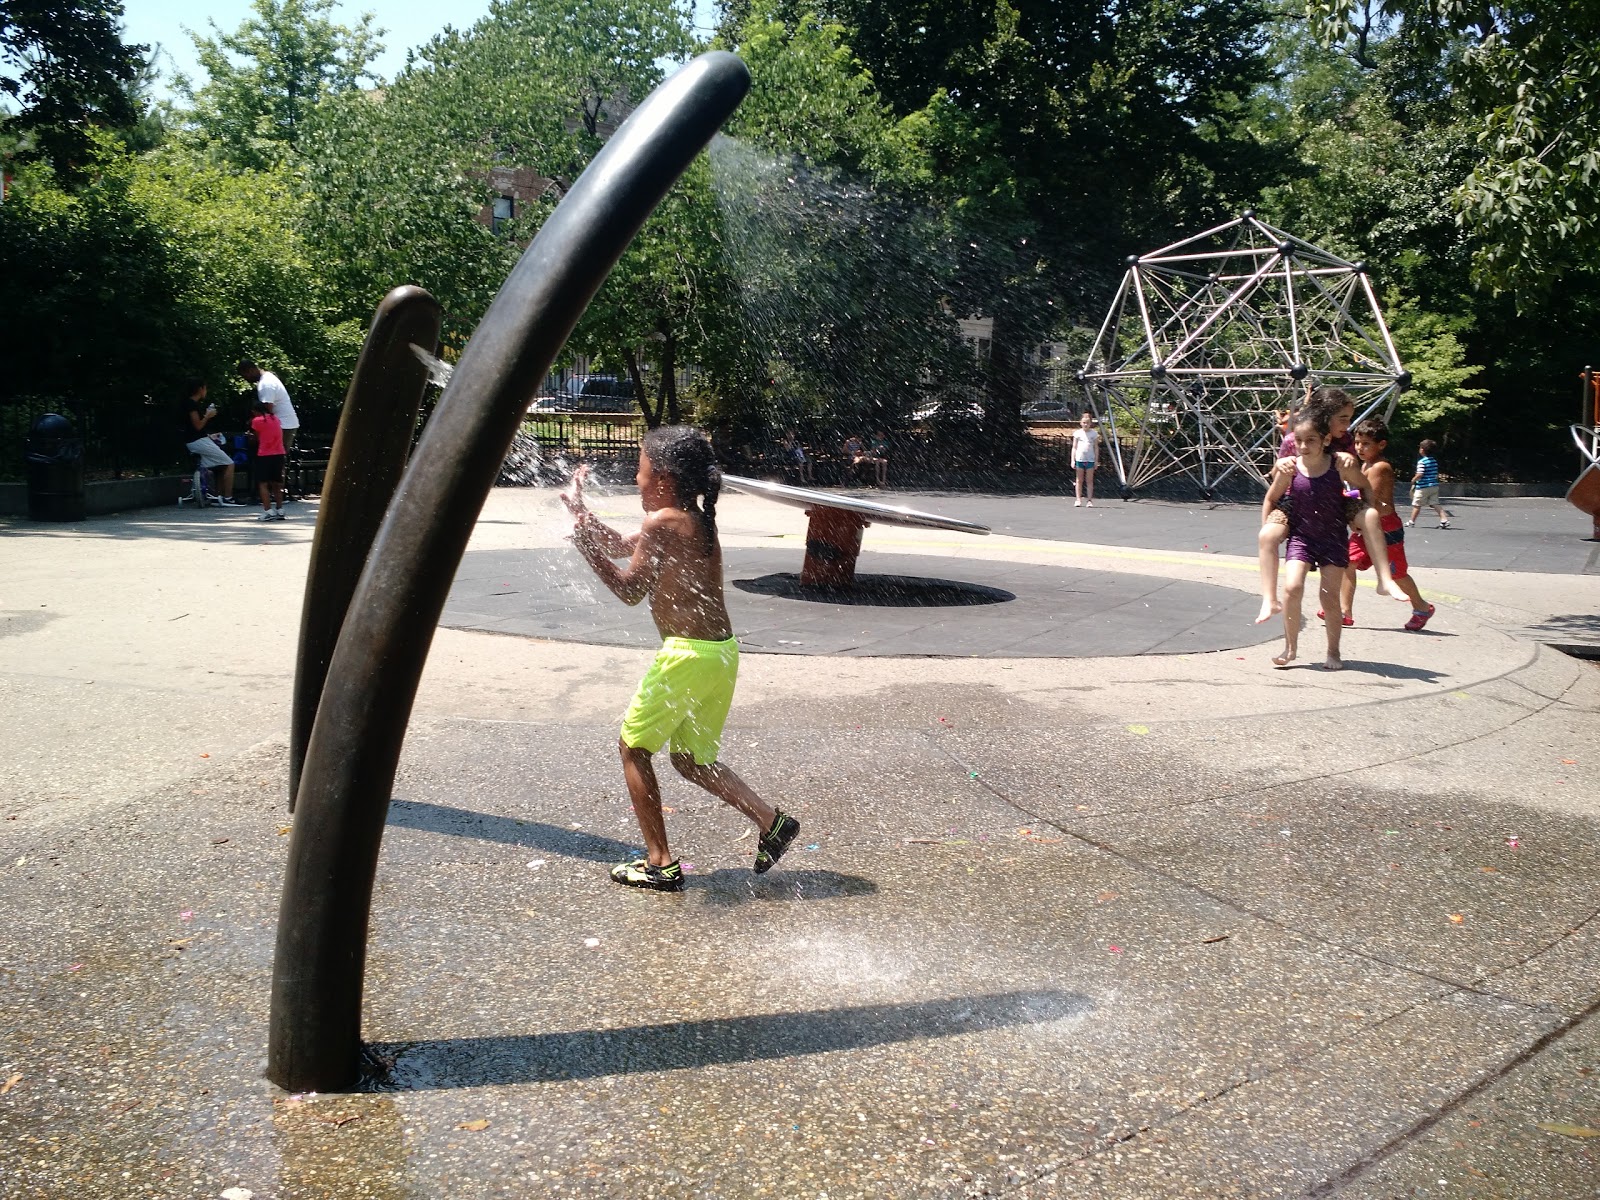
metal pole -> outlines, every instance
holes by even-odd
[[[427,368],[411,350],[413,344],[430,353],[436,351],[443,317],[438,303],[424,289],[408,285],[392,290],[378,306],[349,387],[325,476],[305,590],[293,696],[289,774],[289,809],[293,813],[301,774],[328,667],[346,612],[376,534],[405,466],[428,378]]]
[[[342,1090],[358,1082],[361,1003],[371,894],[383,827],[409,715],[431,638],[473,527],[531,397],[592,297],[649,214],[746,94],[750,80],[743,62],[720,51],[693,60],[647,97],[587,168],[519,261],[473,335],[401,481],[357,586],[335,649],[301,774],[274,959],[268,1076],[290,1090]]]

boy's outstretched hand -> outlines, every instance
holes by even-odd
[[[575,519],[581,521],[587,512],[583,494],[583,487],[590,470],[589,465],[585,464],[580,466],[574,471],[569,488],[560,493],[560,498]]]

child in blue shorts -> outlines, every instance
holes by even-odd
[[[671,764],[686,778],[753,819],[762,831],[753,867],[760,874],[776,863],[800,831],[799,820],[770,806],[718,758],[720,739],[734,692],[739,654],[724,601],[722,559],[714,515],[722,479],[709,438],[699,430],[685,425],[653,429],[644,440],[637,477],[645,518],[639,533],[625,537],[598,520],[583,503],[583,467],[563,499],[575,519],[574,544],[603,583],[629,606],[648,598],[663,645],[640,684],[624,718],[619,745],[627,787],[646,847],[646,857],[612,867],[611,879],[624,885],[660,891],[680,891],[685,880],[680,862],[670,852],[652,755],[671,742]]]

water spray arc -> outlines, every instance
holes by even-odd
[[[1080,377],[1105,428],[1109,454],[1125,494],[1161,477],[1189,476],[1207,496],[1236,472],[1265,484],[1281,439],[1279,414],[1298,405],[1307,384],[1343,387],[1356,401],[1358,418],[1374,414],[1389,418],[1412,377],[1402,366],[1363,264],[1350,262],[1266,223],[1248,210],[1238,218],[1163,248],[1127,259],[1128,268]]]
[[[474,524],[535,391],[601,283],[666,192],[742,100],[749,87],[749,72],[736,56],[718,52],[696,58],[648,96],[583,173],[514,268],[465,349],[387,508],[344,615],[323,684],[294,794],[297,811],[289,850],[274,963],[268,1070],[271,1080],[289,1090],[344,1090],[358,1082],[361,1008],[368,916],[382,832],[409,716],[432,636]]]

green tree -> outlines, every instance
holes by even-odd
[[[1217,216],[1230,201],[1254,194],[1274,149],[1257,141],[1242,119],[1244,97],[1262,77],[1262,4],[1131,0],[1110,6],[1023,0],[885,5],[849,0],[810,5],[772,0],[774,18],[793,30],[808,20],[838,27],[861,76],[875,85],[890,118],[878,183],[899,183],[940,215],[936,277],[953,314],[993,317],[986,400],[988,443],[1008,457],[1021,442],[1020,404],[1035,389],[1028,354],[1066,316],[1099,308],[1127,253],[1169,240],[1173,229]],[[763,11],[752,3],[744,23]]]
[[[1473,318],[1465,313],[1447,314],[1425,311],[1416,300],[1404,298],[1392,289],[1385,297],[1385,314],[1401,360],[1412,377],[1412,387],[1401,396],[1395,424],[1397,431],[1439,433],[1449,429],[1459,430],[1475,413],[1488,392],[1483,388],[1468,383],[1483,372],[1483,365],[1469,363],[1462,336],[1470,331]]]
[[[570,341],[571,349],[617,365],[629,377],[649,427],[681,421],[686,415],[676,386],[679,365],[704,359],[710,350],[709,319],[725,307],[715,252],[718,220],[704,160],[695,162],[633,241],[590,306]]]
[[[231,366],[244,353],[271,364],[287,378],[308,425],[327,424],[342,395],[359,346],[359,326],[332,321],[313,262],[297,232],[299,199],[282,174],[240,175],[170,150],[132,159],[108,134],[95,134],[84,186],[69,194],[43,166],[24,171],[0,212],[0,270],[8,284],[0,293],[0,351],[11,365],[0,380],[0,404],[33,410],[60,405],[82,417],[94,437],[92,465],[127,465],[114,456],[145,447],[152,462],[180,458],[172,415],[182,380],[195,374],[208,378],[229,422],[239,428],[245,416]]]
[[[310,113],[326,98],[355,90],[363,80],[375,79],[367,67],[383,48],[371,14],[363,14],[353,29],[329,18],[337,0],[252,0],[253,15],[231,33],[224,33],[211,21],[212,37],[190,32],[206,79],[200,84],[180,74],[174,88],[190,107],[174,114],[189,133],[225,161],[246,170],[275,166],[297,144]]]
[[[771,439],[782,426],[823,424],[856,428],[875,423],[894,429],[927,403],[932,367],[954,343],[955,323],[942,304],[949,272],[938,211],[917,192],[930,173],[914,130],[896,119],[877,94],[869,74],[844,42],[844,25],[808,13],[786,22],[771,3],[746,8],[734,36],[755,80],[751,94],[729,124],[737,141],[714,149],[711,159],[723,224],[721,247],[733,307],[722,314],[713,376],[722,390],[716,410],[746,440]]]
[[[91,128],[130,125],[138,118],[127,89],[137,76],[148,47],[123,45],[120,36],[123,5],[117,0],[0,0],[0,94],[18,106],[17,114],[3,118],[6,132],[22,139],[13,156],[23,160],[40,159],[53,164],[62,180],[74,183],[91,152]]]
[[[1562,269],[1591,268],[1600,247],[1600,9],[1590,0],[1512,0],[1508,3],[1476,5],[1417,0],[1304,0],[1314,31],[1331,44],[1349,45],[1371,21],[1370,12],[1404,24],[1413,39],[1436,54],[1450,53],[1449,78],[1464,98],[1472,121],[1478,162],[1451,195],[1458,218],[1473,237],[1476,279],[1495,291],[1537,292]]]
[[[350,315],[365,315],[388,288],[408,281],[429,288],[446,309],[446,341],[459,348],[486,308],[527,240],[626,112],[661,79],[660,61],[688,46],[681,11],[672,3],[506,0],[469,31],[447,30],[412,55],[405,70],[382,92],[349,92],[321,106],[301,148],[309,199],[308,233],[335,276]],[[510,173],[545,186],[539,198],[522,202],[518,220],[496,231],[485,216]],[[608,63],[600,62],[599,30],[617,38]]]

